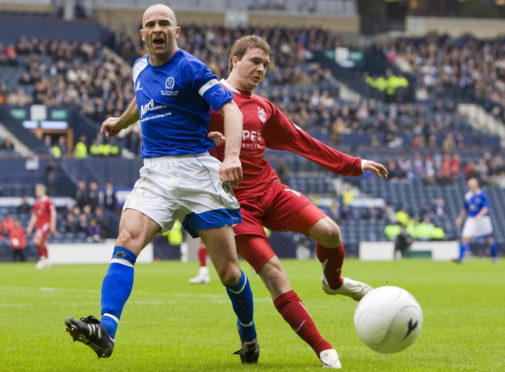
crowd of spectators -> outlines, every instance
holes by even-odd
[[[319,83],[333,80],[332,73],[313,62],[313,53],[317,50],[329,50],[343,44],[337,34],[317,29],[290,30],[277,28],[230,29],[221,27],[186,26],[186,32],[178,39],[179,45],[208,63],[219,77],[225,77],[227,73],[227,50],[234,40],[246,33],[253,33],[264,36],[272,46],[272,65],[259,91],[282,109],[297,125],[311,132],[328,134],[332,145],[339,145],[343,134],[371,134],[370,145],[395,147],[424,147],[441,146],[435,142],[437,135],[449,132],[461,132],[461,118],[455,113],[456,105],[455,100],[437,100],[434,104],[407,103],[386,105],[370,100],[358,104],[339,100]],[[9,55],[24,68],[19,85],[33,87],[32,96],[24,97],[26,90],[22,89],[7,94],[6,103],[21,104],[26,101],[51,105],[73,103],[81,107],[82,111],[98,124],[109,115],[118,116],[129,102],[133,93],[131,78],[131,65],[143,52],[140,36],[117,31],[108,46],[122,58],[115,58],[98,42],[94,44],[21,38],[17,44],[11,46],[15,51]],[[140,140],[138,127],[113,144],[134,154],[139,154]],[[405,50],[413,51],[412,42],[397,40],[385,45],[383,49],[389,61],[394,50],[400,55]],[[86,145],[97,148],[107,142],[101,135]],[[404,143],[404,134],[412,134],[414,138],[411,143]],[[295,90],[288,88],[297,86],[312,87],[310,91]],[[414,59],[419,67],[426,61]],[[424,48],[420,47],[418,54],[423,55]],[[50,63],[44,63],[45,59],[50,58]]]
[[[388,62],[398,62],[404,69],[409,70],[417,76],[417,85],[423,88],[431,95],[449,95],[477,102],[505,121],[505,41],[503,36],[493,39],[481,40],[469,35],[454,38],[447,35],[432,33],[422,38],[402,38],[390,40],[380,45],[376,45],[376,49]]]

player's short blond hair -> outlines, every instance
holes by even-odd
[[[249,49],[253,49],[257,48],[262,50],[270,57],[271,53],[271,49],[267,41],[261,37],[254,35],[248,35],[242,37],[235,42],[232,47],[230,52],[228,66],[228,72],[232,72],[233,67],[232,59],[235,55],[240,61],[242,58]]]
[[[47,190],[47,189],[45,185],[46,184],[38,183],[35,185],[35,189],[42,189],[45,193]]]

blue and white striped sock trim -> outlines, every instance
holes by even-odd
[[[239,321],[237,322],[239,322],[241,326],[245,327],[249,327],[253,326],[253,321],[249,322],[250,323],[245,324]]]
[[[106,316],[110,318],[116,322],[117,325],[119,323],[119,319],[114,315],[109,313],[105,313],[101,316],[103,317],[107,317]]]
[[[121,264],[126,266],[134,268],[133,267],[135,266],[132,263],[125,259],[119,258],[115,258],[111,259],[110,263],[116,263]]]
[[[245,278],[244,282],[241,288],[237,291],[232,290],[230,287],[227,287],[227,289],[231,292],[235,294],[240,294],[244,289],[248,281],[247,275],[246,277],[245,274],[243,274]]]

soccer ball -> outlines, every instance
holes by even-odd
[[[407,291],[401,288],[392,286],[385,286],[374,289],[363,297],[359,303],[355,312],[354,319],[354,325],[359,336],[364,343],[371,348],[379,352],[386,353],[392,353],[401,351],[413,343],[417,338],[421,330],[423,321],[423,315],[421,307],[412,295]]]

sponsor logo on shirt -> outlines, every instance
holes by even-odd
[[[255,131],[243,130],[243,135],[242,148],[261,148],[262,138],[261,132],[259,131]]]
[[[158,110],[166,107],[166,105],[161,105],[155,106],[154,101],[152,98],[149,102],[141,106],[140,114],[141,118],[148,112]]]

